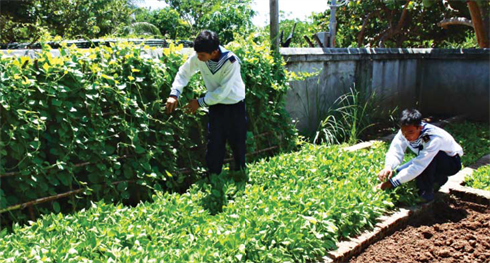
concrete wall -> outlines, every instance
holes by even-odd
[[[311,132],[315,130],[328,109],[340,95],[347,93],[355,85],[356,89],[366,96],[375,93],[375,104],[384,110],[403,109],[409,107],[415,107],[421,110],[424,115],[442,114],[446,115],[469,114],[469,118],[488,121],[490,114],[490,49],[471,49],[465,50],[449,49],[351,49],[335,48],[331,49],[313,48],[284,48],[280,51],[286,61],[288,70],[296,72],[319,72],[318,76],[308,78],[303,81],[293,81],[287,96],[286,106],[292,117],[298,120],[298,128],[304,132]]]

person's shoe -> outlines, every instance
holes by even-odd
[[[424,191],[419,197],[417,201],[416,202],[420,204],[426,204],[432,202],[434,199],[434,195],[432,191]]]

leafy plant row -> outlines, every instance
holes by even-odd
[[[2,178],[0,193],[0,209],[20,203],[77,189],[87,189],[84,194],[91,195],[93,200],[105,199],[109,203],[131,198],[137,201],[150,193],[148,189],[183,191],[197,178],[197,173],[186,174],[179,172],[184,168],[189,168],[193,171],[202,171],[206,138],[206,114],[202,110],[196,115],[188,115],[179,110],[171,115],[166,115],[164,106],[178,68],[187,59],[176,46],[166,49],[160,57],[148,56],[154,50],[144,46],[136,46],[130,43],[118,43],[111,46],[85,50],[65,46],[59,50],[61,56],[52,56],[50,47],[46,46],[38,52],[36,58],[0,55],[0,174]],[[227,46],[240,57],[242,62],[242,74],[247,87],[246,104],[250,121],[247,145],[250,153],[273,145],[285,151],[295,146],[296,132],[284,108],[284,97],[287,87],[287,75],[280,57],[272,56],[270,50],[249,40],[240,40]],[[188,100],[206,92],[197,74],[183,93],[180,105],[185,105]],[[59,211],[68,206],[55,201],[48,206],[41,207],[38,212]],[[90,203],[73,197],[68,201],[74,210]],[[22,220],[25,216],[19,213],[10,213],[8,217],[15,220]],[[253,139],[254,135],[266,133],[270,135]],[[136,181],[137,185],[128,184],[127,180]]]
[[[472,165],[482,157],[490,153],[489,144],[490,146],[490,132],[488,123],[467,122],[450,124],[446,129],[450,132],[454,133],[455,139],[462,145],[465,152],[462,158],[462,163],[467,166]],[[470,187],[485,190],[490,190],[490,166],[484,166],[479,168],[469,177],[465,178],[465,184]]]
[[[489,124],[485,123],[465,121],[461,123],[452,123],[443,128],[448,131],[463,148],[464,154],[461,160],[464,166],[468,166],[473,164],[485,155],[490,153],[489,144],[490,146],[490,133]]]
[[[490,191],[490,165],[486,165],[477,169],[472,175],[466,178],[465,179],[466,186],[472,187],[472,188],[485,190]]]
[[[4,230],[0,242],[0,257],[6,261],[19,262],[31,259],[49,262],[281,262],[289,261],[300,262],[316,259],[335,247],[337,241],[374,225],[375,219],[402,199],[413,200],[413,188],[404,186],[391,193],[375,189],[377,182],[376,172],[382,167],[386,145],[380,144],[372,149],[354,152],[343,151],[339,146],[318,146],[307,144],[300,151],[275,157],[250,165],[250,182],[238,179],[230,174],[212,177],[210,183],[200,182],[194,185],[184,194],[157,192],[153,202],[140,203],[136,208],[95,202],[90,209],[69,215],[53,214],[47,215],[26,227],[14,226],[12,234]],[[215,213],[216,205],[220,211]]]

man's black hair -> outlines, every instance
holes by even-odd
[[[210,54],[211,53],[219,48],[219,44],[220,44],[218,36],[215,32],[208,30],[203,30],[205,31],[201,31],[194,41],[194,50],[197,52],[205,52]]]
[[[408,126],[412,125],[417,127],[421,125],[422,119],[422,115],[418,110],[414,109],[405,109],[401,114],[399,122],[400,126]]]

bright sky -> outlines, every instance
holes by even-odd
[[[285,12],[287,18],[291,19],[298,18],[303,20],[313,12],[322,12],[327,9],[327,0],[278,0],[279,6],[279,10]],[[269,0],[254,0],[254,3],[252,7],[258,14],[253,18],[253,23],[258,26],[263,26],[269,23]],[[152,9],[156,9],[164,7],[168,5],[163,1],[153,0],[143,0],[137,5],[144,7],[148,7]]]
[[[291,19],[298,18],[302,20],[307,19],[305,18],[313,13],[311,12],[316,12],[316,13],[325,11],[327,8],[327,0],[278,0],[279,10],[285,12],[286,18]],[[269,0],[254,0],[254,4],[252,7],[258,14],[253,19],[253,23],[258,26],[263,26],[269,23],[270,19],[269,4]]]

